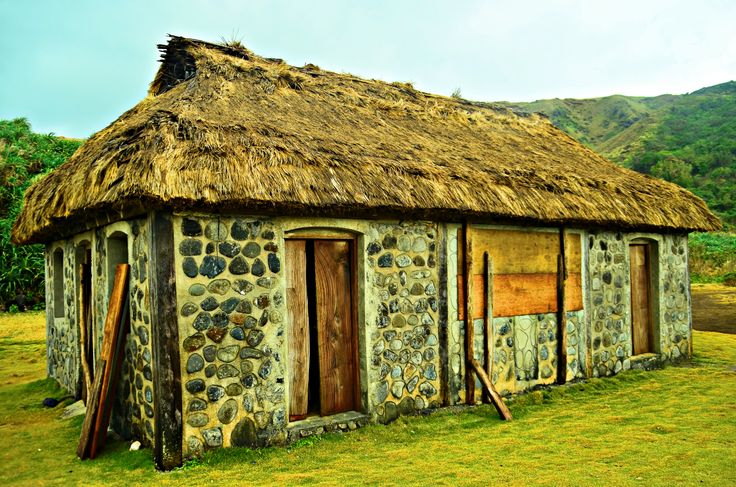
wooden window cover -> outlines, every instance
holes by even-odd
[[[483,253],[488,251],[493,263],[493,317],[502,317],[557,312],[557,257],[559,253],[559,234],[550,232],[530,232],[511,230],[471,229],[473,260],[473,319],[482,319],[487,300],[484,291]],[[566,234],[565,246],[568,276],[565,286],[565,311],[583,310],[581,262],[581,242],[579,234]],[[458,250],[458,272],[457,279],[459,320],[464,320],[463,303],[465,299],[462,252]]]

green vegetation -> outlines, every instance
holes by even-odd
[[[510,105],[526,111],[536,111],[546,114],[556,126],[610,159],[638,171],[677,183],[704,199],[727,226],[736,225],[736,82],[732,81],[683,95],[663,95],[655,97],[630,97],[618,95],[593,99],[552,99]]]
[[[709,282],[718,282],[736,286],[736,234],[726,233],[694,233],[689,236],[689,262],[692,282],[702,283]]]
[[[45,174],[62,163],[81,145],[81,141],[33,133],[29,123],[24,119],[16,119],[11,121],[0,121],[0,309],[6,308],[15,303],[17,294],[22,296],[21,300],[25,300],[28,306],[43,306],[44,294],[44,271],[42,246],[38,245],[17,247],[10,243],[10,231],[13,223],[21,208],[24,192],[33,180]]]
[[[129,451],[126,442],[110,441],[96,461],[79,461],[74,455],[83,418],[59,419],[63,405],[50,410],[39,406],[44,398],[65,395],[52,380],[44,379],[43,314],[27,313],[20,315],[0,314],[0,434],[5,442],[1,454],[0,485],[129,485],[234,484],[242,481],[267,485],[321,484],[334,485],[434,484],[575,485],[667,485],[679,484],[732,485],[736,482],[736,396],[732,393],[736,386],[736,335],[694,331],[695,359],[689,364],[651,372],[629,371],[615,377],[538,391],[518,397],[510,406],[515,419],[508,423],[501,422],[492,406],[483,406],[460,412],[443,411],[428,416],[405,417],[387,426],[371,426],[346,434],[304,439],[288,448],[227,449],[210,452],[167,474],[155,472],[149,450]],[[14,376],[18,362],[26,363],[30,357],[37,361],[20,377]]]

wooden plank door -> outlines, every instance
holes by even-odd
[[[633,355],[651,352],[651,331],[650,284],[649,253],[648,244],[631,244],[630,249],[630,265],[632,324]]]
[[[352,301],[351,242],[342,240],[314,240],[315,289],[317,309],[317,323],[320,373],[320,414],[323,416],[356,409],[356,350]]]
[[[290,326],[288,331],[290,392],[289,419],[294,420],[304,419],[308,413],[309,371],[310,355],[310,341],[309,318],[307,296],[307,275],[306,240],[285,240],[286,274],[286,288],[289,320]]]

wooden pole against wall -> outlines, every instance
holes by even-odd
[[[484,336],[485,340],[484,355],[485,370],[488,376],[492,376],[493,339],[492,332],[493,298],[493,262],[488,252],[484,252],[484,295],[485,299],[484,320]],[[484,396],[484,401],[489,403],[492,399],[488,392]]]
[[[80,315],[79,323],[80,331],[79,335],[80,339],[80,356],[83,375],[85,395],[84,396],[85,404],[89,403],[88,398],[91,393],[92,387],[92,378],[89,365],[87,359],[87,341],[88,321],[90,318],[87,303],[89,299],[85,292],[86,286],[85,277],[85,263],[78,268],[80,286],[79,286],[81,294]]]
[[[151,249],[150,276],[153,369],[154,379],[154,460],[159,470],[169,470],[182,465],[182,400],[178,325],[176,303],[176,283],[174,263],[174,234],[172,217],[169,213],[155,212],[149,220],[151,224],[149,245]]]
[[[469,235],[470,225],[465,221],[463,228],[464,284],[465,291],[464,310],[465,325],[466,383],[466,403],[475,404],[475,381],[474,372],[478,377],[486,395],[504,420],[512,420],[510,412],[493,385],[487,373],[474,357],[474,327],[472,314],[473,310],[473,284],[472,239]],[[492,264],[486,252],[484,258],[486,277],[486,285],[487,307],[484,314],[484,322],[487,337],[489,336],[488,323],[490,321],[492,297],[487,289],[492,289],[491,281],[488,277],[492,270]],[[487,346],[486,349],[486,362],[490,372],[490,360]]]
[[[557,375],[556,380],[557,384],[562,384],[566,383],[567,375],[567,343],[566,322],[565,299],[565,282],[567,278],[566,262],[565,257],[565,231],[563,227],[559,228],[559,250],[557,270]]]
[[[484,389],[490,398],[491,402],[497,410],[502,419],[509,421],[512,420],[512,414],[492,384],[490,379],[476,359],[470,361],[471,367],[477,374]]]
[[[471,225],[464,221],[463,226],[463,240],[462,245],[464,268],[464,277],[463,282],[465,294],[464,307],[465,333],[465,353],[466,359],[465,363],[466,395],[466,404],[475,404],[475,379],[473,376],[472,360],[474,359],[473,327],[472,310],[473,312],[472,291],[472,240],[469,235]]]

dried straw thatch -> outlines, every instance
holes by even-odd
[[[415,218],[531,223],[680,230],[707,230],[719,228],[719,221],[699,198],[675,185],[618,167],[570,138],[541,116],[523,116],[491,105],[417,92],[411,85],[360,79],[350,75],[323,71],[311,64],[297,69],[278,60],[259,57],[242,48],[217,45],[174,36],[162,50],[162,65],[146,98],[105,129],[94,135],[63,165],[27,190],[25,206],[12,231],[15,243],[45,241],[90,227],[159,208],[216,212]]]

